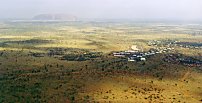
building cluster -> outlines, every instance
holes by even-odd
[[[183,42],[177,42],[179,43],[175,43],[180,47],[192,49],[202,49],[202,43],[197,43]]]
[[[45,57],[46,54],[45,53],[41,53],[29,52],[28,56],[29,54],[29,56],[38,57]]]
[[[154,55],[161,53],[163,53],[173,50],[171,49],[165,48],[163,49],[150,49],[149,51],[145,52],[138,50],[131,50],[118,52],[114,52],[113,55],[113,56],[118,57],[123,57],[128,59],[128,61],[146,61],[147,58]]]
[[[173,47],[178,45],[176,44],[180,41],[170,40],[152,40],[154,41],[149,41],[148,44],[150,46],[163,47],[168,47],[172,48]]]
[[[126,51],[116,52],[112,54],[116,57],[123,57],[128,59],[128,61],[146,61],[146,58],[144,53],[142,52],[141,52],[130,50]]]
[[[180,64],[188,66],[193,67],[193,66],[198,67],[202,66],[202,61],[191,57],[185,56],[184,56],[181,54],[168,54],[168,56],[167,54],[163,60],[170,63],[176,64]]]
[[[173,40],[152,40],[154,41],[149,41],[148,44],[149,46],[162,47],[174,48],[175,47],[180,47],[192,49],[202,49],[202,43],[190,42],[184,42]]]

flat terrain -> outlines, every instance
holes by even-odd
[[[159,103],[163,102],[168,103],[198,103],[202,102],[202,66],[192,66],[170,62],[163,60],[169,55],[179,54],[185,57],[193,58],[198,60],[202,60],[202,48],[199,47],[202,43],[202,24],[196,24],[150,23],[118,23],[96,22],[2,22],[0,25],[0,102],[3,103],[42,103],[116,103]],[[180,45],[175,45],[173,51],[159,54],[149,57],[146,61],[130,62],[125,58],[115,57],[111,53],[116,52],[130,50],[131,46],[135,45],[143,51],[147,51],[157,46],[147,44],[154,40],[163,42],[169,40],[178,41]]]

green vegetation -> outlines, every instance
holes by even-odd
[[[196,103],[201,101],[202,93],[202,68],[199,66],[195,67],[164,61],[166,57],[169,61],[168,55],[180,54],[186,57],[201,60],[202,53],[201,48],[189,48],[182,46],[175,46],[175,51],[155,55],[148,58],[147,61],[132,62],[128,62],[126,58],[116,57],[112,55],[113,51],[122,51],[129,50],[132,45],[136,45],[145,51],[155,48],[155,45],[148,45],[148,42],[155,40],[163,41],[162,45],[168,45],[167,40],[172,41],[178,40],[181,43],[185,42],[192,46],[201,44],[202,35],[196,35],[195,31],[202,32],[202,25],[195,26],[186,24],[182,25],[160,24],[154,23],[150,24],[134,23],[106,23],[74,22],[8,22],[3,23],[6,25],[0,25],[0,103],[61,103],[110,102],[122,103],[135,102],[187,102]]]

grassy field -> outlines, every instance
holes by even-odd
[[[154,55],[146,61],[136,62],[131,62],[125,61],[121,58],[114,57],[110,54],[114,51],[122,51],[129,50],[132,45],[136,45],[146,51],[155,47],[148,45],[148,42],[154,40],[175,40],[183,42],[198,43],[202,43],[202,37],[200,33],[202,29],[202,25],[186,24],[143,23],[130,23],[76,22],[3,22],[0,26],[0,102],[3,103],[84,103],[140,103],[144,102],[161,103],[159,102],[172,103],[198,103],[202,102],[202,67],[189,67],[184,65],[168,63],[162,60],[169,53]],[[202,51],[201,49],[193,49],[180,47],[176,47],[174,53],[201,59]]]

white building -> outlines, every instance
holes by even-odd
[[[146,58],[140,58],[141,61],[146,61]]]

